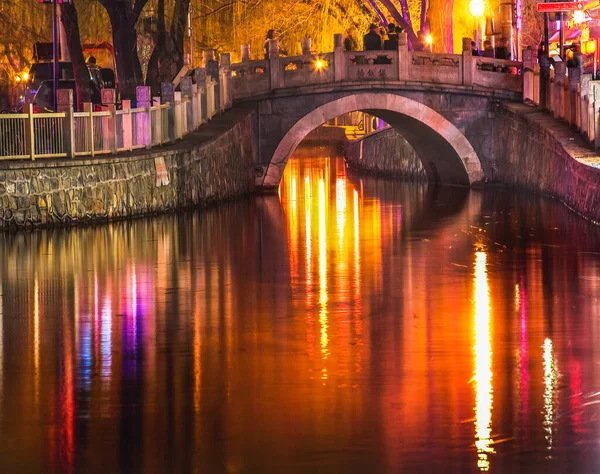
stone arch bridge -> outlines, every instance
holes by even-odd
[[[335,49],[334,53],[312,54],[307,46],[303,56],[279,58],[277,41],[270,41],[270,59],[250,61],[246,56],[241,63],[231,65],[231,94],[236,102],[256,102],[255,134],[258,162],[255,168],[256,186],[269,189],[277,187],[289,157],[305,136],[320,125],[343,114],[360,110],[383,119],[407,139],[421,159],[430,180],[447,184],[469,185],[494,178],[496,167],[493,149],[494,127],[494,111],[500,101],[522,101],[524,84],[531,67],[526,63],[471,56],[471,39],[464,39],[463,53],[458,55],[408,51],[405,33],[396,51],[347,52],[343,50],[341,34],[334,37]]]

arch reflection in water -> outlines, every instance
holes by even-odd
[[[476,395],[475,402],[475,443],[478,455],[477,465],[481,471],[488,471],[490,467],[489,455],[494,453],[493,442],[491,437],[493,399],[492,372],[492,349],[490,327],[490,301],[487,268],[487,254],[483,251],[477,251],[475,257],[474,301],[475,307],[475,343],[474,347],[475,363],[475,369],[474,378]]]

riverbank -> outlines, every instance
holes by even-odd
[[[550,114],[528,105],[517,103],[501,103],[493,120],[494,138],[490,152],[494,165],[493,174],[483,186],[498,185],[514,187],[559,200],[582,216],[595,222],[600,222],[600,157],[586,145],[582,137],[564,122],[554,119]],[[349,167],[364,173],[413,180],[427,180],[420,161],[408,143],[392,129],[383,129],[358,140],[347,140],[344,149],[344,156]]]
[[[174,145],[151,150],[142,150],[125,154],[104,156],[92,159],[66,159],[0,162],[0,229],[84,224],[156,214],[194,207],[203,207],[211,203],[230,199],[253,191],[254,147],[252,141],[252,108],[241,106],[224,113]]]
[[[536,192],[559,200],[576,212],[596,223],[600,223],[600,169],[595,166],[600,166],[600,157],[586,145],[582,137],[564,122],[556,120],[548,113],[524,104],[511,103],[501,105],[496,115],[494,150],[497,166],[495,182]]]

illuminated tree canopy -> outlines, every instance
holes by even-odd
[[[352,34],[360,45],[370,22],[384,23],[393,22],[404,27],[410,39],[414,40],[419,30],[428,31],[433,39],[433,51],[452,52],[459,50],[462,37],[472,36],[475,29],[474,20],[469,11],[468,0],[73,0],[79,18],[78,31],[83,44],[108,42],[114,45],[116,67],[122,94],[132,96],[135,86],[148,82],[154,86],[174,75],[184,63],[184,57],[190,50],[187,28],[188,10],[191,14],[196,63],[200,61],[202,49],[213,48],[220,52],[231,52],[234,60],[239,59],[241,44],[250,44],[253,57],[261,57],[266,31],[271,28],[279,31],[282,47],[291,55],[300,53],[302,37],[311,37],[313,50],[330,52],[333,48],[333,33]],[[1,0],[0,5],[0,53],[3,57],[0,80],[7,84],[17,74],[27,69],[32,60],[32,42],[51,40],[51,7],[32,0]],[[541,17],[534,13],[534,0],[525,0],[523,10],[524,23],[523,44],[531,44],[539,42]],[[486,0],[486,14],[497,10],[500,0]]]

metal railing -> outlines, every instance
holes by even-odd
[[[34,114],[33,106],[29,105],[28,113],[0,115],[0,159],[29,159],[33,160],[39,158],[59,158],[68,156],[65,141],[64,124],[67,114],[63,112],[59,113],[44,113]]]
[[[31,104],[26,113],[14,114],[0,114],[0,160],[79,157],[110,154],[163,145],[187,135],[214,117],[216,113],[230,107],[232,101],[226,92],[232,89],[226,85],[219,85],[220,93],[214,93],[218,83],[208,78],[204,83],[195,85],[191,93],[182,98],[180,92],[175,92],[172,101],[161,104],[158,97],[145,106],[130,108],[130,101],[123,101],[121,110],[111,104],[100,111],[94,111],[92,104],[84,104],[84,112],[74,112],[72,106],[65,107],[65,111],[54,113],[34,113]],[[220,75],[222,81],[229,79],[230,75],[226,73]],[[145,100],[138,100],[138,104],[144,104]],[[220,104],[214,103],[218,97]]]

